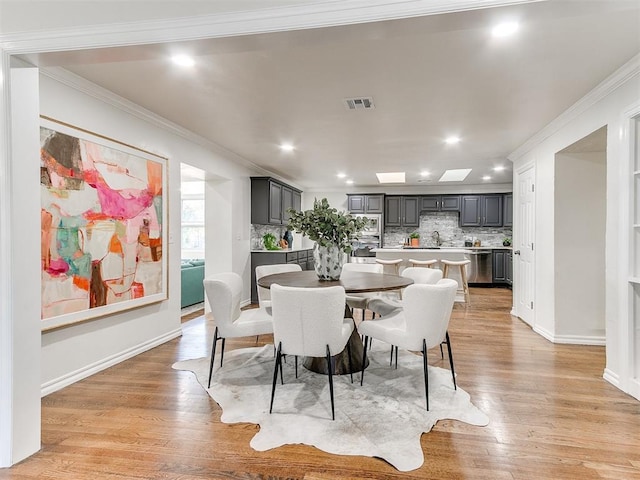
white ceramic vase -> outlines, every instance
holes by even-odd
[[[314,254],[315,272],[321,280],[339,280],[342,271],[342,267],[346,259],[346,254],[336,246],[332,245],[328,247],[321,246],[316,243],[314,247]]]

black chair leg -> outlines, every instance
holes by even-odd
[[[215,355],[217,342],[219,338],[218,335],[218,327],[216,327],[214,332],[214,336],[212,344],[212,350],[210,363],[210,367],[208,383],[208,388],[210,388],[211,381]]]
[[[328,371],[328,375],[330,392],[331,406],[332,416],[332,420],[335,420],[334,403],[333,380],[333,375],[332,360],[328,344],[326,348],[327,355]]]
[[[427,354],[426,341],[427,340],[423,339],[423,347],[422,351],[423,355],[424,382],[425,384],[426,406],[427,411],[429,411],[429,395],[428,388],[429,384],[428,377],[428,369]]]
[[[348,361],[349,366],[350,376],[351,383],[353,383],[353,369],[351,353],[351,347],[349,342],[347,342],[346,347],[347,347]]]
[[[221,358],[220,366],[222,367],[224,354],[225,347],[225,343],[226,339],[224,338],[222,338]]]
[[[449,335],[447,330],[446,335],[446,341],[448,348],[448,350],[450,365],[454,387],[454,390],[458,390],[457,389],[454,366],[453,358],[451,346]]]
[[[295,359],[295,377],[297,380],[298,376],[298,357],[296,354]]]
[[[284,355],[281,353],[280,352],[279,359],[279,365],[281,382],[282,386],[284,384],[283,381],[283,368],[282,366],[283,362],[283,358],[284,358],[286,362],[286,355]]]
[[[440,349],[441,355],[441,359],[444,359],[443,348],[442,343],[440,343]]]
[[[393,357],[394,347],[395,346],[391,345],[390,352],[390,366],[394,365],[393,364]]]
[[[277,381],[278,369],[280,363],[281,357],[281,343],[279,343],[274,364],[274,372],[273,377],[271,397],[270,406],[270,414],[272,413],[272,409],[273,405],[276,386]]]
[[[256,338],[256,343],[258,343],[259,339],[259,335],[257,335]]]
[[[395,346],[395,369],[397,369],[398,365],[398,346]]]
[[[364,338],[364,347],[362,363],[361,372],[361,387],[363,384],[363,379],[366,362],[367,358],[367,354],[368,338],[366,335]]]

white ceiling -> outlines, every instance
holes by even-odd
[[[24,56],[36,64],[60,66],[152,111],[299,186],[312,189],[333,188],[344,185],[335,175],[344,171],[358,189],[377,184],[375,172],[406,171],[408,185],[435,185],[445,169],[473,168],[463,185],[511,182],[512,171],[507,156],[640,51],[640,1],[559,1],[555,0],[388,21],[228,38]],[[492,25],[503,20],[518,20],[521,28],[512,38],[491,38]],[[348,111],[342,102],[346,97],[372,96],[376,108],[369,111]],[[178,70],[168,59],[175,51],[195,55],[196,67]],[[280,153],[278,143],[289,140],[297,147],[293,153]],[[443,142],[448,135],[460,135],[461,143],[450,147]],[[502,172],[493,172],[494,165],[508,167]],[[424,169],[432,174],[425,180],[419,175]],[[491,175],[491,181],[482,180],[483,175]]]

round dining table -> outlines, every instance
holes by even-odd
[[[396,275],[365,272],[343,272],[338,280],[321,280],[313,270],[280,273],[264,276],[257,280],[258,286],[269,289],[273,283],[285,286],[309,288],[320,287],[342,286],[347,294],[390,291],[402,289],[413,283],[412,279]],[[349,339],[351,354],[351,364],[353,372],[362,371],[363,351],[363,345],[355,327]],[[308,369],[314,372],[328,374],[328,368],[326,358],[318,357],[305,357],[303,365]],[[346,348],[341,352],[334,356],[335,360],[334,374],[343,374],[350,373],[349,359]],[[345,304],[345,317],[353,318],[351,309]]]

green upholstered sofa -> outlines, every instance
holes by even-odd
[[[204,273],[204,260],[198,259],[182,260],[181,267],[181,308],[193,305],[204,301],[204,289],[203,285]]]

